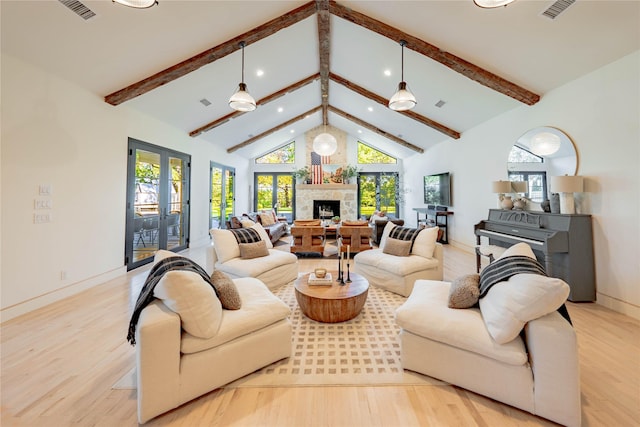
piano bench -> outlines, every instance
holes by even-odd
[[[480,245],[475,247],[477,269],[477,273],[480,273],[481,267],[481,256],[488,257],[490,263],[501,256],[505,252],[506,248],[500,246],[487,244],[488,245]]]

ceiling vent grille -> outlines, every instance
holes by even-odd
[[[557,0],[548,8],[541,13],[541,15],[553,20],[555,19],[570,6],[575,3],[576,0]]]
[[[203,104],[205,107],[211,105],[211,103],[208,99],[204,98],[199,101],[199,102]]]
[[[87,20],[97,15],[86,6],[80,2],[76,0],[59,0],[60,4],[61,3],[73,12],[85,20]]]

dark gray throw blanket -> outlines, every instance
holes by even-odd
[[[246,243],[254,243],[258,242],[262,240],[259,234],[255,229],[251,228],[241,228],[239,229],[234,229],[228,230],[233,233],[236,239],[239,244]]]
[[[421,229],[411,228],[401,226],[397,226],[392,228],[390,232],[388,237],[394,239],[405,241],[411,241],[410,250],[411,251],[416,238]]]
[[[197,273],[208,283],[212,286],[218,297],[218,292],[212,284],[209,276],[203,268],[193,261],[187,258],[179,256],[174,256],[163,259],[153,266],[141,290],[131,317],[128,330],[127,339],[131,345],[135,345],[135,332],[139,317],[142,311],[154,298],[154,288],[166,272],[176,270],[189,271]]]
[[[526,256],[511,256],[499,259],[485,267],[480,274],[480,294],[479,298],[483,298],[494,285],[502,281],[505,281],[514,275],[526,273],[531,274],[537,274],[547,276],[546,272],[543,266],[536,260]],[[564,303],[557,311],[571,324],[572,324],[568,311]]]

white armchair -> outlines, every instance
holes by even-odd
[[[380,242],[380,248],[361,252],[355,255],[353,271],[365,277],[370,284],[407,297],[412,291],[415,281],[419,279],[442,280],[443,276],[443,251],[442,244],[436,242],[438,227],[423,229],[414,241],[413,248],[408,256],[398,256],[384,252],[384,248],[391,229],[397,226],[389,221],[386,226]]]
[[[253,226],[259,232],[268,249],[268,255],[255,258],[242,258],[237,240],[230,230],[216,229],[210,230],[214,245],[213,256],[214,268],[228,274],[231,278],[253,277],[263,281],[271,290],[296,280],[298,273],[297,257],[293,254],[275,249],[265,231],[259,223]]]

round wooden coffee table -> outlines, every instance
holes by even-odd
[[[308,285],[309,274],[300,277],[294,282],[296,298],[303,314],[316,321],[327,323],[335,323],[349,320],[357,316],[363,308],[368,293],[369,283],[364,277],[354,273],[350,273],[351,283],[341,285],[336,282],[337,271],[330,271],[334,280],[331,285]]]

